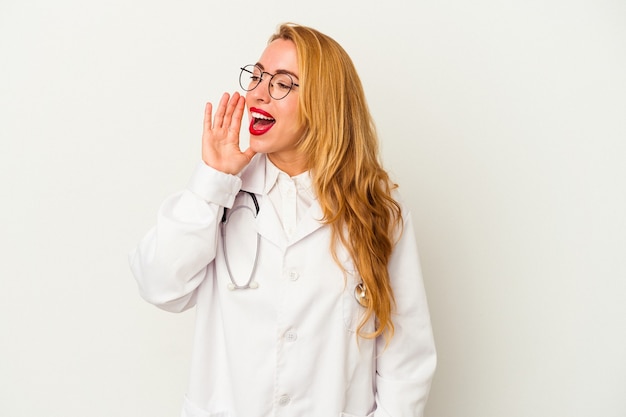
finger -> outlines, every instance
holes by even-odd
[[[229,100],[230,96],[228,93],[224,93],[221,98],[217,108],[212,128],[218,128],[222,127],[227,104]]]
[[[239,96],[237,101],[235,107],[229,126],[229,130],[237,133],[238,135],[240,129],[245,107],[245,97]]]
[[[241,98],[240,94],[236,91],[231,97],[226,110],[225,116],[223,122],[223,127],[230,129],[233,118],[234,115],[236,119],[235,111],[236,112],[239,105],[239,101]]]
[[[203,131],[206,132],[210,130],[212,125],[212,104],[208,101],[205,106],[205,110],[203,126]]]

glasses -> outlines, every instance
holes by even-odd
[[[261,84],[265,75],[270,76],[268,84],[268,90],[270,95],[273,99],[278,100],[285,98],[287,96],[294,86],[299,87],[299,84],[294,82],[292,76],[286,73],[281,73],[271,74],[262,70],[259,66],[251,64],[243,67],[241,69],[239,80],[241,88],[246,91],[252,91]]]

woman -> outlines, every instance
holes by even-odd
[[[273,35],[257,64],[242,67],[240,81],[247,96],[224,94],[214,114],[211,103],[206,104],[201,160],[186,190],[166,200],[160,210],[156,227],[147,234],[131,257],[131,266],[144,299],[164,309],[179,312],[196,306],[197,322],[190,384],[182,416],[422,416],[436,362],[434,345],[410,215],[398,202],[395,189],[379,162],[376,135],[357,73],[347,53],[331,38],[307,27],[286,23]],[[250,121],[250,147],[242,152],[239,147],[239,130],[246,105]]]

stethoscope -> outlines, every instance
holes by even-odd
[[[245,284],[239,285],[234,279],[228,257],[226,239],[227,235],[226,228],[232,214],[238,210],[248,210],[256,220],[259,212],[259,204],[257,198],[254,193],[243,190],[240,190],[239,193],[244,193],[251,197],[254,205],[254,209],[246,205],[239,205],[231,209],[225,208],[221,220],[220,227],[220,231],[222,239],[222,245],[224,260],[230,281],[227,286],[230,291],[250,289],[257,289],[259,285],[253,278],[257,267],[260,243],[260,235],[257,231],[257,238],[255,254],[253,266],[249,276]],[[360,282],[354,289],[354,296],[357,302],[363,307],[367,307],[369,302],[367,289],[364,283]]]
[[[368,303],[369,301],[367,295],[367,289],[364,283],[360,282],[355,288],[354,293],[355,298],[358,303],[362,306],[364,307],[368,307]]]
[[[238,285],[233,276],[228,258],[226,239],[227,235],[226,231],[226,227],[232,214],[238,210],[242,210],[244,209],[250,211],[255,220],[259,212],[259,204],[255,194],[241,189],[238,193],[244,193],[249,195],[252,199],[255,208],[254,210],[246,205],[239,205],[231,209],[225,208],[220,225],[220,231],[222,239],[222,245],[224,260],[230,281],[227,287],[230,291],[248,289],[258,289],[258,283],[252,280],[256,270],[259,252],[260,240],[260,236],[257,231],[257,240],[253,266],[247,281],[244,285]]]

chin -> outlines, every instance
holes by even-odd
[[[264,141],[260,139],[257,139],[253,137],[251,137],[249,143],[249,145],[250,149],[256,153],[267,153],[271,152],[265,144],[263,143]]]

